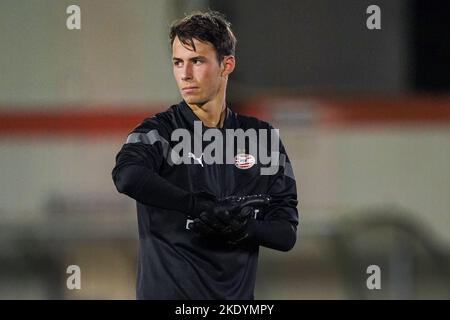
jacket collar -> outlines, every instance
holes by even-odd
[[[194,121],[201,121],[198,117],[192,110],[187,103],[184,100],[179,103],[181,113],[188,127],[192,130],[194,129]],[[233,123],[234,123],[233,119],[235,119],[235,114],[227,105],[225,113],[226,113],[223,125],[220,129],[233,128]],[[204,131],[210,128],[206,127],[202,122],[202,130]]]

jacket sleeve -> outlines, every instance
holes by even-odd
[[[289,251],[294,247],[297,237],[297,227],[299,222],[297,206],[298,202],[297,197],[297,191],[295,178],[289,158],[283,145],[280,139],[279,167],[277,173],[273,175],[268,191],[268,193],[272,198],[271,204],[266,210],[263,220],[250,219],[248,222],[248,228],[249,240],[251,243],[282,251]]]
[[[146,120],[129,134],[126,142],[116,156],[116,164],[112,171],[112,175],[113,181],[119,193],[125,194],[143,204],[167,209],[180,211],[187,214],[192,213],[196,204],[196,197],[191,193],[177,186],[160,176],[159,171],[169,155],[169,143],[160,132],[159,126],[153,118]]]

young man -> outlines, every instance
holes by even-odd
[[[137,299],[253,299],[259,246],[285,251],[290,250],[295,244],[298,221],[296,184],[289,158],[274,129],[267,123],[254,118],[236,114],[226,105],[226,90],[228,78],[235,66],[235,37],[227,20],[218,12],[194,13],[174,23],[169,31],[172,50],[173,72],[183,100],[166,111],[146,119],[131,132],[116,158],[116,164],[112,173],[117,190],[136,200],[139,231],[139,250],[137,280]]]

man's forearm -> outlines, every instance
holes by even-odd
[[[175,210],[187,213],[193,208],[195,199],[192,194],[176,186],[165,179],[155,172],[143,166],[135,165],[129,165],[113,171],[113,179],[117,189],[121,193],[125,194],[143,204],[154,206],[171,210]]]
[[[250,219],[248,222],[248,241],[253,244],[264,246],[273,249],[283,251],[289,251],[295,244],[297,236],[296,229],[293,224],[286,220],[260,220]]]

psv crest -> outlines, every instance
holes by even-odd
[[[255,163],[255,158],[253,155],[249,154],[240,153],[235,156],[235,166],[240,169],[248,169],[252,167]]]

